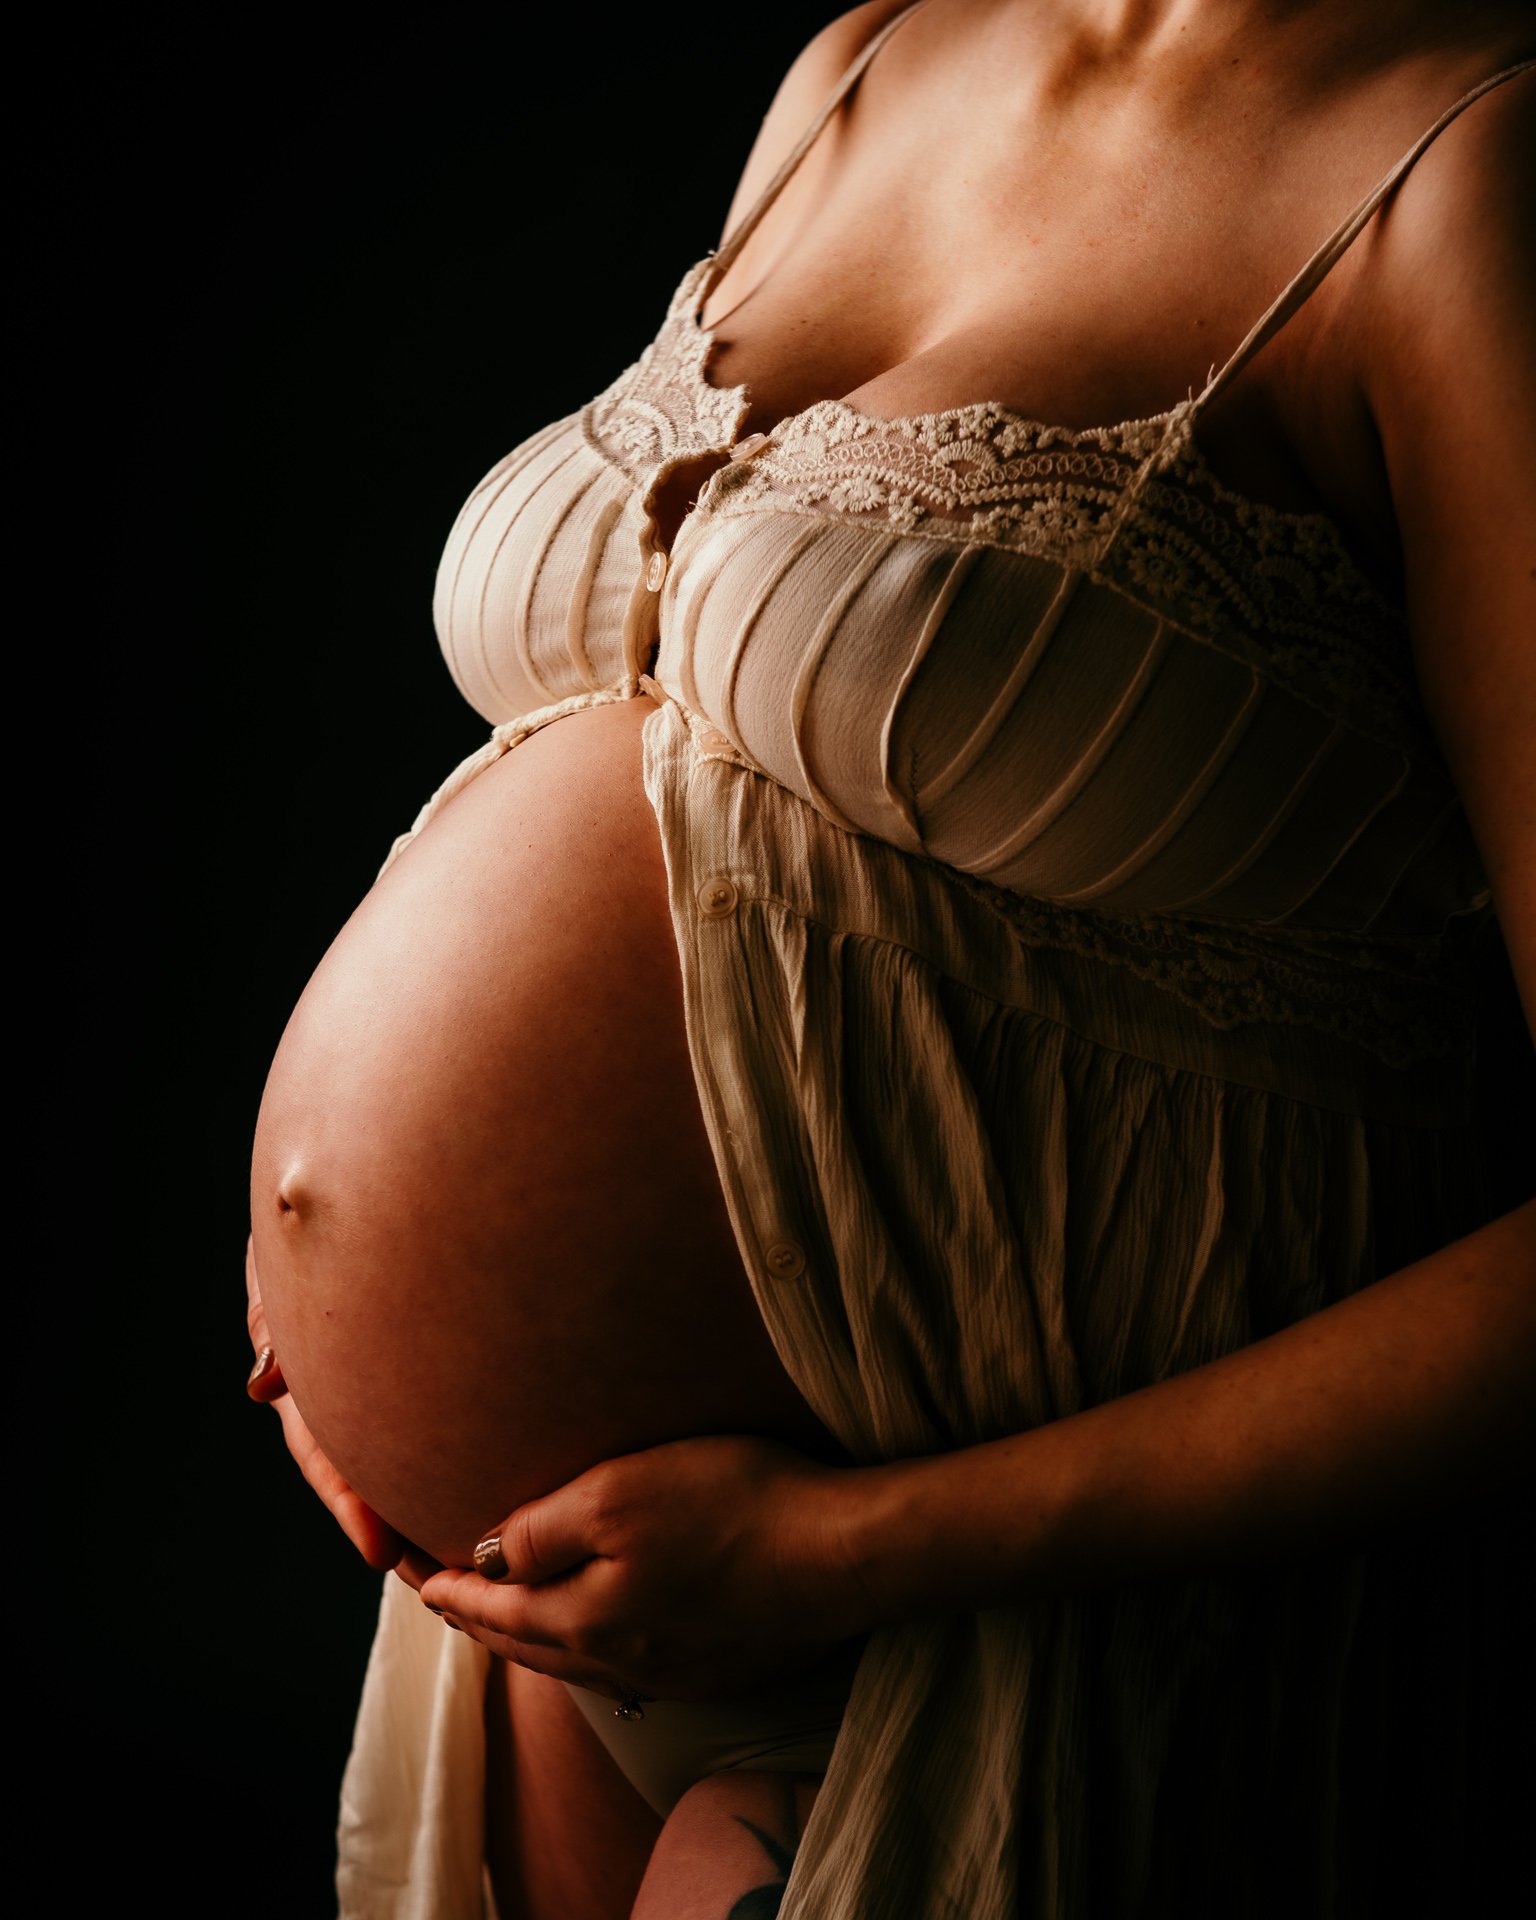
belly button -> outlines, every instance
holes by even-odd
[[[298,1222],[305,1217],[311,1198],[300,1172],[292,1169],[280,1179],[275,1195],[276,1211],[281,1220]]]

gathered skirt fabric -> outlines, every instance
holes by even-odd
[[[857,1462],[953,1450],[1027,1429],[1201,1365],[1279,1329],[1449,1241],[1480,1217],[1463,1061],[1442,1058],[1403,1068],[1305,1021],[1218,1023],[1189,998],[1081,946],[1035,938],[948,870],[838,828],[751,768],[722,736],[667,700],[645,725],[645,778],[666,855],[695,1076],[723,1187],[764,1320],[789,1374]],[[782,1908],[784,1920],[1140,1920],[1197,1912],[1316,1917],[1385,1914],[1403,1888],[1451,1913],[1478,1817],[1478,1712],[1496,1642],[1481,1537],[1403,1541],[1219,1580],[1160,1582],[891,1628],[870,1639]],[[339,1881],[344,1920],[479,1920],[484,1653],[390,1581],[343,1789]],[[568,702],[503,732],[499,751],[571,708]]]

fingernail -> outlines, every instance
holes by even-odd
[[[491,1580],[505,1579],[508,1572],[508,1567],[502,1552],[500,1533],[492,1533],[477,1543],[473,1551],[473,1559],[476,1570],[484,1577]]]
[[[248,1386],[257,1384],[272,1371],[275,1362],[274,1349],[270,1346],[265,1346],[259,1350],[248,1377]]]

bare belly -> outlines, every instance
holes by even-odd
[[[832,1446],[778,1362],[757,1312],[725,1209],[687,1054],[680,974],[657,826],[640,781],[641,727],[652,706],[638,700],[569,717],[532,736],[449,803],[366,897],[321,962],[287,1025],[264,1090],[253,1153],[252,1210],[257,1267],[275,1347],[299,1409],[338,1470],[386,1519],[444,1563],[468,1564],[472,1543],[516,1505],[617,1454],[697,1432],[757,1431],[826,1453]]]

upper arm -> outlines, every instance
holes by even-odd
[[[1469,108],[1422,157],[1382,222],[1369,391],[1383,446],[1403,548],[1415,664],[1425,705],[1477,839],[1529,1023],[1536,1029],[1536,234],[1527,212],[1536,201],[1536,74],[1507,83]]]

